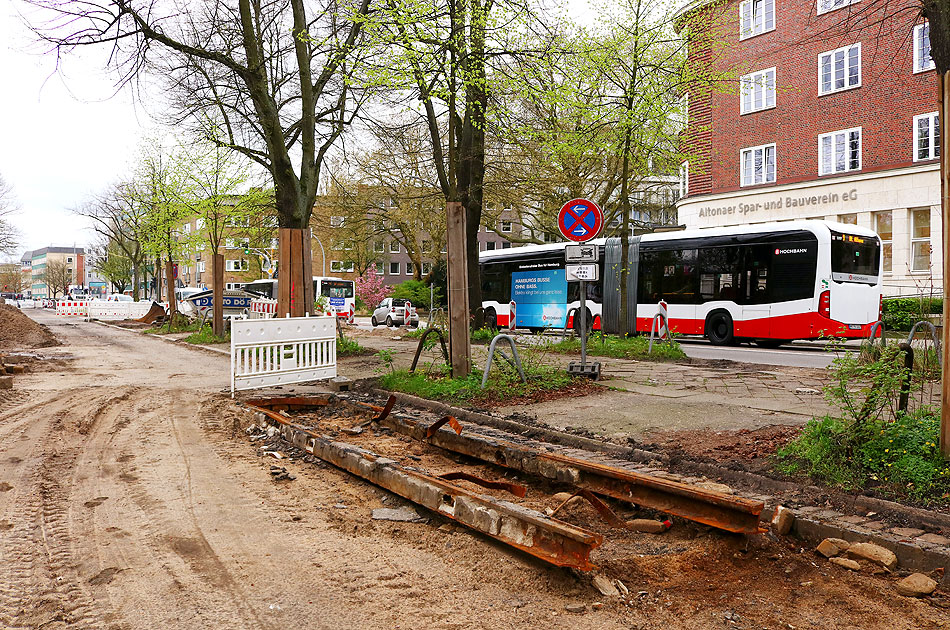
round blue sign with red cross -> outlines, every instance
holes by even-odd
[[[602,211],[596,203],[586,199],[578,198],[567,202],[560,210],[557,221],[560,233],[569,240],[577,242],[583,242],[595,238],[600,232],[604,224],[604,216]]]

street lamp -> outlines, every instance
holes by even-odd
[[[326,277],[326,260],[324,247],[319,237],[314,234],[312,226],[310,232],[311,238],[315,238],[320,246],[322,258],[322,276]]]

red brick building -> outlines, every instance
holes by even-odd
[[[690,50],[692,59],[734,76],[729,90],[697,90],[689,94],[689,124],[686,137],[695,159],[682,167],[680,221],[691,228],[810,218],[856,223],[877,230],[885,244],[885,293],[890,294],[928,293],[941,290],[939,155],[937,124],[937,80],[930,57],[928,25],[915,17],[916,0],[903,0],[908,10],[900,11],[900,2],[829,0],[730,0],[724,4],[697,1],[683,10],[703,14],[706,28],[714,29],[722,47]]]

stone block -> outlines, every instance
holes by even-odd
[[[773,528],[778,535],[786,535],[790,532],[795,520],[795,517],[791,510],[782,506],[778,506],[775,511],[772,521]]]
[[[852,558],[864,559],[883,567],[891,571],[895,570],[898,562],[896,555],[888,549],[872,543],[855,543],[848,548],[847,555]]]
[[[841,557],[834,557],[829,560],[829,562],[850,570],[856,571],[860,570],[860,564],[853,560]]]
[[[923,534],[925,530],[913,528],[905,528],[899,527],[897,528],[893,528],[888,531],[893,534],[902,538],[915,538]]]
[[[950,538],[936,534],[931,533],[927,533],[920,536],[919,540],[929,543],[937,545],[946,546],[950,546]]]
[[[896,586],[898,593],[903,596],[914,597],[921,597],[929,595],[933,593],[937,586],[937,582],[925,575],[920,573],[915,573],[898,582]]]

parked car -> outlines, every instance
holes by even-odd
[[[97,298],[105,301],[114,302],[133,302],[134,300],[131,296],[119,293],[114,293],[107,296],[103,296],[102,298]]]
[[[371,318],[371,322],[374,327],[384,323],[388,326],[400,326],[405,324],[411,327],[416,327],[420,323],[416,309],[410,303],[408,321],[406,317],[406,308],[407,300],[403,299],[386,298],[375,309]]]

